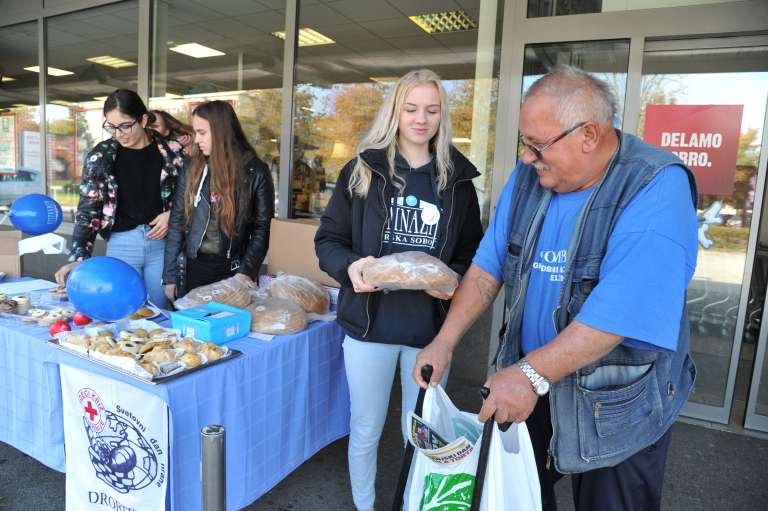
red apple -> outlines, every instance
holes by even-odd
[[[57,320],[51,324],[49,332],[51,336],[55,336],[57,333],[65,331],[71,331],[71,328],[69,324],[66,320]]]
[[[82,326],[86,325],[92,322],[92,319],[87,316],[79,311],[74,314],[74,315],[72,320],[74,324],[75,325],[79,327]]]

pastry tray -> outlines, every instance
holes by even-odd
[[[153,377],[152,379],[148,379],[99,359],[94,358],[76,350],[70,349],[60,343],[58,339],[55,338],[47,340],[53,347],[72,355],[120,373],[142,382],[154,385],[167,382],[207,368],[232,359],[243,354],[239,350],[233,349],[228,347],[228,353],[223,357],[211,362],[163,376]]]

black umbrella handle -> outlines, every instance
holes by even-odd
[[[410,442],[406,442],[406,445],[392,507],[392,511],[401,511],[404,498],[404,493],[408,478],[411,464],[414,452],[414,447]],[[414,412],[418,416],[422,416],[423,403],[425,395],[425,389],[420,388],[418,394]],[[429,385],[433,372],[433,367],[428,364],[421,367],[421,378]]]

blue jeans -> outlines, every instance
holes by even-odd
[[[393,378],[399,360],[402,398],[401,426],[404,440],[407,439],[408,429],[406,422],[408,411],[415,408],[419,388],[412,378],[411,373],[417,356],[421,349],[400,345],[393,345],[357,340],[346,335],[343,344],[345,367],[349,386],[351,412],[348,457],[351,484],[354,503],[358,510],[370,510],[374,508],[377,455],[378,446],[387,414]],[[445,370],[440,383],[445,386],[449,371]]]
[[[143,276],[149,299],[151,303],[160,308],[167,308],[167,300],[163,291],[162,280],[165,240],[153,240],[148,238],[147,234],[153,227],[146,225],[142,225],[130,230],[111,234],[107,247],[106,255],[126,262],[135,269]]]

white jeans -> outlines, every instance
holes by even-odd
[[[402,404],[401,425],[404,441],[407,437],[406,419],[408,411],[414,409],[419,388],[410,376],[420,349],[399,345],[392,345],[361,341],[346,336],[343,345],[346,372],[350,393],[351,410],[348,458],[351,484],[354,503],[358,510],[374,510],[375,486],[378,445],[387,414],[390,394],[396,367],[399,361],[402,392]],[[440,381],[444,387],[448,376],[447,370]]]

